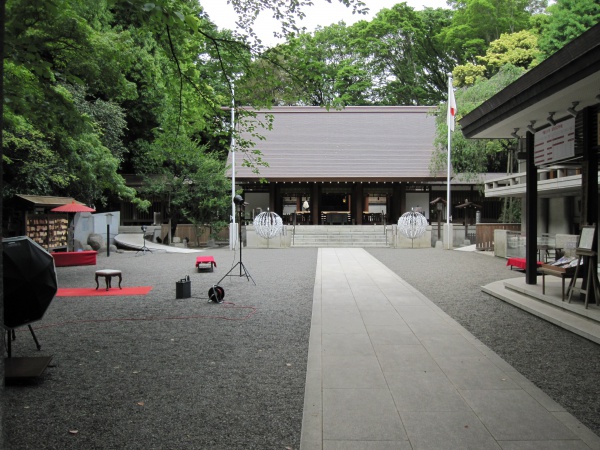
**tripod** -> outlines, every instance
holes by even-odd
[[[147,252],[152,253],[152,250],[146,246],[146,236],[145,232],[147,228],[145,227],[147,226],[142,226],[143,242],[143,246],[136,252],[136,256],[141,253],[143,257],[146,253]]]
[[[239,262],[234,265],[217,283],[217,286],[224,279],[228,276],[238,276],[232,273],[236,267],[239,267],[239,273],[239,277],[245,276],[248,281],[252,280],[253,284],[256,285],[255,281],[247,270],[245,266],[242,261],[242,240],[241,221],[243,205],[238,203],[238,218],[239,230],[238,235],[239,255]]]

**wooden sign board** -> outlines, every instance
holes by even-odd
[[[592,250],[595,232],[595,226],[584,226],[582,228],[579,242],[578,249],[587,250]]]

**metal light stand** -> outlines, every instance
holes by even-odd
[[[144,224],[141,228],[142,229],[143,237],[143,245],[141,249],[136,252],[136,256],[138,256],[138,255],[141,251],[143,256],[144,254],[145,256],[146,252],[152,253],[152,250],[146,246],[146,240],[145,233],[147,228]]]
[[[234,265],[217,283],[218,286],[224,278],[225,279],[228,276],[238,276],[232,274],[235,268],[239,266],[239,273],[239,277],[245,276],[248,281],[252,279],[253,284],[256,285],[255,281],[247,270],[245,266],[242,261],[242,230],[241,223],[242,211],[244,207],[243,204],[237,203],[238,207],[238,221],[239,231],[238,236],[239,254],[240,252],[239,262]]]

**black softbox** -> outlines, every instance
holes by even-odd
[[[4,328],[13,329],[42,319],[57,291],[57,279],[53,257],[42,247],[26,236],[3,239],[3,266],[4,288]]]

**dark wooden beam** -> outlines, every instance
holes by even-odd
[[[534,134],[528,131],[526,134],[526,284],[537,285],[537,201],[538,197],[537,192],[537,168],[534,162]]]

